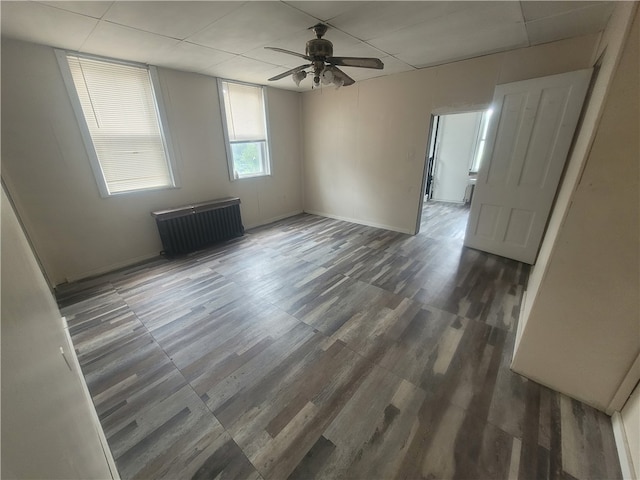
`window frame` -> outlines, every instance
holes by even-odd
[[[180,188],[180,183],[175,160],[174,150],[169,132],[165,106],[161,92],[161,87],[156,67],[151,65],[99,56],[61,49],[54,49],[55,53],[69,97],[75,115],[80,129],[81,135],[98,188],[101,197],[106,198],[162,190]],[[89,129],[67,59],[68,55],[119,65],[131,66],[147,70],[159,125],[160,134],[164,150],[170,181],[169,185],[116,192],[110,192]]]
[[[485,149],[489,134],[488,129],[492,114],[493,114],[493,107],[491,106],[488,108],[481,111],[481,119],[476,137],[474,152],[471,163],[469,167],[469,174],[478,174],[480,169],[483,158],[486,153]]]
[[[272,176],[271,153],[270,131],[268,119],[268,99],[266,86],[257,84],[221,78],[217,78],[217,84],[221,116],[225,145],[229,177],[231,182],[247,179]],[[231,147],[232,143],[229,139],[229,134],[223,87],[223,82],[254,87],[260,89],[262,94],[262,114],[265,130],[265,170],[263,173],[239,176],[235,176],[235,168],[232,149]],[[239,141],[234,143],[255,143],[258,141]]]

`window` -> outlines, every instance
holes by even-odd
[[[227,145],[227,153],[231,180],[259,176],[270,175],[270,170],[269,152],[266,119],[266,110],[264,96],[264,87],[233,82],[219,79],[219,88],[223,112],[224,128]]]
[[[476,154],[471,166],[470,171],[474,173],[478,172],[480,168],[486,144],[489,124],[490,118],[492,113],[492,109],[487,109],[489,110],[484,111],[482,115],[481,122],[479,130],[479,134],[477,143]]]
[[[148,66],[110,61],[65,52],[57,51],[58,60],[78,119],[100,192],[104,196],[138,191],[172,187],[176,185],[170,161],[169,149],[160,118],[160,106],[156,101],[153,82],[157,84],[155,70]]]

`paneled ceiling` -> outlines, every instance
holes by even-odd
[[[305,42],[314,36],[308,28],[320,21],[330,26],[325,38],[333,42],[335,56],[380,57],[386,66],[382,71],[344,67],[345,72],[357,80],[382,76],[597,32],[603,31],[616,2],[584,1],[448,1],[371,1],[248,1],[57,1],[43,2],[2,0],[1,5],[1,30],[4,36],[66,49],[266,85],[267,79],[303,63],[300,58],[263,49],[271,45],[304,54]],[[289,77],[269,84],[275,87],[304,91],[312,88],[309,79],[297,88]]]

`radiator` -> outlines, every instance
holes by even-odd
[[[182,207],[152,212],[151,215],[155,218],[158,228],[163,247],[163,254],[170,256],[180,255],[198,250],[219,242],[244,235],[244,228],[241,221],[240,204],[240,198],[225,198]]]

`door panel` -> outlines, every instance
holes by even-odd
[[[551,89],[543,91],[539,103],[538,114],[534,122],[530,146],[525,157],[519,185],[543,188],[554,155],[553,148],[558,144],[556,137],[560,131],[560,122],[564,116],[564,112],[571,97],[568,86],[560,89]],[[552,118],[556,121],[546,121]]]
[[[489,239],[494,237],[496,232],[498,219],[500,215],[501,207],[496,205],[491,205],[484,203],[480,205],[479,218],[476,230],[476,235]]]
[[[493,104],[494,111],[489,129],[486,157],[482,163],[476,184],[464,245],[531,264],[535,262],[546,224],[587,90],[592,69],[573,72],[496,86]]]
[[[511,210],[506,229],[505,238],[505,242],[515,245],[525,246],[531,230],[535,216],[535,213],[525,210],[515,208]]]
[[[497,115],[491,115],[494,119],[499,117],[499,129],[496,137],[493,157],[490,162],[483,162],[487,165],[488,171],[488,175],[487,182],[495,185],[499,185],[506,182],[512,160],[516,154],[516,151],[518,146],[517,141],[520,136],[523,129],[528,130],[529,126],[525,120],[524,115],[527,110],[528,95],[524,94],[506,96],[501,116]],[[491,147],[491,143],[489,143],[488,156]],[[482,166],[479,172],[482,173]]]

